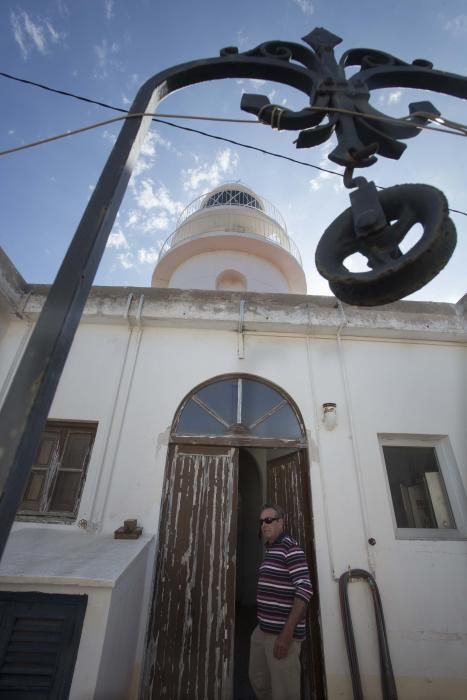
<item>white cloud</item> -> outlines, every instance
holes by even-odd
[[[115,59],[116,54],[118,54],[120,47],[117,42],[110,43],[104,38],[101,43],[94,46],[94,51],[97,61],[97,69],[94,73],[96,78],[104,78],[108,76],[109,68],[118,67],[119,63]]]
[[[395,104],[399,103],[402,96],[402,90],[395,90],[394,92],[390,92],[388,96],[388,104]]]
[[[157,189],[154,188],[154,182],[149,178],[142,181],[139,187],[139,191],[135,192],[135,199],[138,206],[147,211],[154,209],[158,209],[166,215],[174,217],[180,214],[184,207],[182,203],[173,199],[166,187],[162,185]]]
[[[50,22],[46,22],[46,26],[51,38],[51,39],[53,43],[58,43],[61,37],[61,35],[55,30],[53,26]]]
[[[141,217],[140,213],[137,210],[133,209],[128,212],[128,214],[126,224],[126,226],[131,227],[135,227],[139,222]]]
[[[240,31],[237,31],[236,39],[236,43],[240,51],[248,50],[249,46],[249,39],[245,32],[242,30],[238,30]]]
[[[343,262],[345,267],[351,272],[368,272],[370,269],[367,263],[367,259],[359,253],[355,253],[346,258]]]
[[[319,171],[318,175],[309,181],[311,191],[317,191],[326,185],[331,185],[335,192],[343,188],[343,183],[341,178],[331,173],[332,172]],[[328,158],[329,153],[335,148],[335,141],[333,139],[323,144],[320,150],[320,159],[318,165],[322,168],[330,168],[332,165],[334,170],[337,167],[333,164],[331,164]]]
[[[26,59],[28,55],[28,50],[26,46],[26,39],[18,18],[13,11],[10,14],[10,19],[13,30],[14,39],[20,48],[22,54],[24,59]]]
[[[121,249],[125,250],[129,249],[129,245],[127,240],[124,234],[120,229],[116,231],[111,233],[108,239],[106,247],[109,248]]]
[[[157,147],[162,146],[168,150],[172,148],[171,142],[165,139],[155,130],[152,130],[147,133],[142,145],[139,157],[132,174],[132,178],[129,183],[134,190],[135,186],[136,178],[153,167],[157,154]]]
[[[160,247],[157,249],[153,247],[147,248],[142,248],[138,250],[138,259],[140,263],[147,263],[152,265],[156,263],[159,256]]]
[[[114,0],[104,0],[105,11],[106,17],[107,19],[111,19],[114,15],[114,10],[113,12],[114,4]]]
[[[149,233],[158,230],[167,230],[170,222],[169,217],[165,214],[158,215],[153,215],[145,217],[140,227],[141,231],[145,233]]]
[[[36,48],[42,53],[46,53],[46,42],[44,28],[39,24],[35,24],[26,12],[23,12],[22,15],[24,23],[24,27],[26,32],[29,36]]]
[[[57,0],[57,5],[58,11],[60,15],[65,17],[70,15],[70,11],[64,0]]]
[[[49,49],[49,42],[57,44],[63,39],[65,35],[57,32],[50,20],[34,19],[26,12],[22,10],[17,12],[13,11],[10,12],[10,20],[13,31],[14,38],[20,49],[24,59],[27,59],[32,50],[36,50],[45,55]]]
[[[239,156],[230,147],[218,152],[213,163],[205,163],[201,166],[183,171],[184,180],[183,185],[185,191],[194,192],[201,188],[205,192],[218,186],[220,182],[233,172],[237,166],[239,161]]]
[[[116,142],[117,136],[117,134],[111,132],[106,129],[102,132],[102,138],[105,140],[109,141],[112,145]]]
[[[467,14],[459,15],[446,21],[444,25],[444,29],[448,32],[455,37],[459,37],[467,34]]]
[[[121,266],[125,269],[130,269],[134,267],[134,260],[133,256],[131,252],[126,252],[128,253],[122,253],[118,255],[117,259]]]
[[[314,13],[314,8],[313,3],[309,0],[292,0],[299,8],[305,15],[310,16]]]
[[[236,79],[235,81],[237,85],[246,86],[242,90],[242,94],[247,90],[254,90],[258,91],[260,88],[266,84],[266,80],[262,79],[248,78],[250,79]]]

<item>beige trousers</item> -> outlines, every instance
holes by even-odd
[[[282,659],[276,659],[273,654],[273,649],[276,635],[265,633],[257,626],[252,634],[250,644],[249,679],[258,700],[300,700],[300,655],[301,642],[294,639],[291,643],[287,656]]]

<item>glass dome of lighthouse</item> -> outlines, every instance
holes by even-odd
[[[247,187],[238,183],[227,183],[196,199],[188,205],[179,218],[176,229],[163,245],[152,277],[152,286],[188,289],[253,291],[257,292],[306,293],[306,283],[299,251],[287,232],[286,225],[281,215],[273,205]]]

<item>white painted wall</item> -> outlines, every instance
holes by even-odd
[[[275,266],[260,257],[241,252],[231,251],[224,252],[208,252],[192,257],[180,265],[171,276],[169,287],[184,289],[216,289],[216,280],[219,274],[226,270],[237,270],[247,279],[247,291],[266,292],[281,292],[286,293],[290,291],[286,278]]]
[[[224,373],[249,373],[276,383],[294,398],[305,420],[309,438],[310,470],[326,667],[331,697],[352,698],[338,602],[337,579],[348,567],[374,568],[383,602],[394,668],[403,700],[428,699],[458,700],[466,690],[467,612],[465,601],[467,550],[465,539],[442,541],[397,540],[395,536],[390,499],[377,434],[446,435],[459,485],[467,485],[465,418],[466,412],[466,348],[461,344],[342,337],[340,345],[335,337],[253,332],[245,334],[245,358],[238,358],[238,333],[221,327],[195,328],[189,319],[187,325],[134,327],[126,325],[81,325],[51,410],[51,417],[99,421],[99,426],[78,517],[87,519],[91,528],[108,535],[128,517],[137,518],[148,534],[157,533],[162,489],[170,427],[179,402],[198,384]],[[351,584],[351,597],[366,697],[379,698],[379,675],[371,601],[362,584]],[[337,402],[338,427],[328,433],[320,423],[322,402]],[[465,514],[465,492],[460,494],[458,508]],[[376,538],[375,548],[366,545],[369,536]],[[144,624],[138,627],[139,645],[144,634]],[[271,306],[270,318],[273,325],[276,313]],[[18,343],[18,331],[8,347]],[[142,620],[146,614],[146,602],[142,607]],[[104,672],[98,683],[107,683]],[[122,621],[114,620],[117,631]]]

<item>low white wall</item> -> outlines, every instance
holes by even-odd
[[[17,524],[11,535],[0,566],[0,590],[24,592],[33,591],[51,594],[88,595],[88,600],[70,693],[70,700],[136,700],[139,685],[148,602],[147,587],[147,568],[152,566],[152,559],[148,563],[148,553],[153,553],[153,539],[146,537],[136,540],[115,540],[109,536],[92,535],[61,526],[38,526]]]

